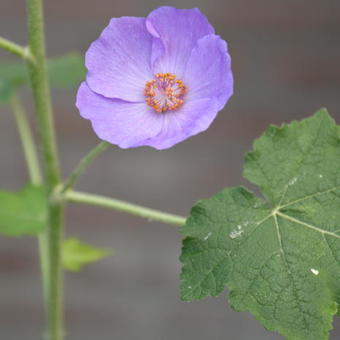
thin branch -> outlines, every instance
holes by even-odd
[[[109,145],[109,143],[105,142],[101,142],[94,148],[81,160],[77,166],[72,172],[71,174],[66,180],[62,186],[59,193],[63,193],[72,188],[75,184],[77,180],[84,172],[90,163],[101,153],[106,150]]]
[[[4,38],[0,37],[0,48],[1,48],[7,51],[12,54],[20,57],[25,60],[30,60],[28,61],[34,62],[34,58],[30,51],[28,47],[24,47]]]

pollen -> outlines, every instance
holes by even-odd
[[[155,75],[155,79],[150,80],[145,84],[144,93],[146,103],[151,107],[157,112],[162,113],[170,111],[176,110],[183,105],[184,101],[184,96],[187,91],[187,89],[182,80],[176,79],[176,76],[170,73],[159,73]]]

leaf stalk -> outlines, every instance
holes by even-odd
[[[167,213],[135,204],[103,196],[81,192],[75,191],[69,191],[64,193],[63,197],[65,201],[69,202],[92,205],[115,210],[123,212],[148,219],[148,220],[157,221],[174,225],[181,226],[185,224],[187,218],[180,216],[176,215]]]

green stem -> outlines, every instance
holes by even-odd
[[[43,294],[44,300],[44,304],[46,311],[48,310],[48,306],[49,286],[50,286],[49,281],[49,264],[48,260],[49,252],[48,239],[48,235],[45,231],[39,235],[38,236],[38,246],[39,252],[40,268],[42,280]]]
[[[42,0],[27,0],[28,10],[28,14],[29,46],[32,54],[36,60],[36,64],[28,64],[36,108],[36,112],[38,124],[38,128],[42,144],[43,157],[45,168],[47,185],[51,191],[60,181],[59,165],[54,127],[51,99],[46,63],[44,37],[43,15],[42,4]]]
[[[64,334],[63,301],[63,272],[61,255],[64,223],[63,205],[57,202],[55,205],[51,204],[49,210],[50,216],[50,226],[48,235],[49,245],[49,282],[48,315],[48,340],[60,340],[64,339]]]
[[[66,201],[70,202],[93,205],[103,207],[120,211],[124,212],[141,217],[147,218],[147,219],[181,226],[185,224],[186,218],[181,216],[171,214],[130,203],[123,201],[119,200],[98,195],[90,194],[81,192],[73,191],[68,191],[62,196]]]
[[[73,187],[77,180],[84,172],[89,164],[101,153],[109,146],[109,142],[101,142],[93,149],[81,160],[77,166],[72,172],[61,188],[60,191],[62,193],[66,192],[68,190]]]
[[[32,184],[37,185],[37,186],[42,184],[43,180],[39,164],[38,157],[34,140],[29,124],[26,113],[17,95],[13,95],[10,102],[18,130],[28,169],[30,179]],[[45,306],[47,304],[48,290],[48,246],[46,233],[38,235],[40,265],[41,271]]]
[[[53,118],[49,85],[46,64],[42,0],[27,0],[28,20],[29,46],[31,52],[36,62],[28,64],[36,110],[38,129],[41,141],[46,185],[50,195],[60,183],[60,171],[57,150]],[[61,246],[61,242],[63,230],[63,203],[50,199],[49,204],[49,216],[48,235],[49,255],[48,259],[49,267],[48,311],[48,340],[63,340],[63,332],[62,283]]]
[[[34,141],[26,114],[22,105],[17,95],[13,95],[10,102],[11,106],[14,116],[21,140],[22,145],[30,177],[32,184],[37,185],[42,185],[42,177],[41,172],[39,167],[39,163]]]
[[[32,62],[34,62],[34,59],[31,53],[30,52],[29,48],[21,46],[4,38],[0,37],[0,48],[1,48],[9,52],[26,60],[28,60]]]

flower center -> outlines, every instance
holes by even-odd
[[[146,103],[150,106],[157,112],[165,112],[171,110],[175,110],[179,108],[184,102],[183,98],[186,92],[186,87],[181,80],[176,79],[176,76],[170,73],[157,73],[154,80],[148,81],[145,85],[144,92]]]

